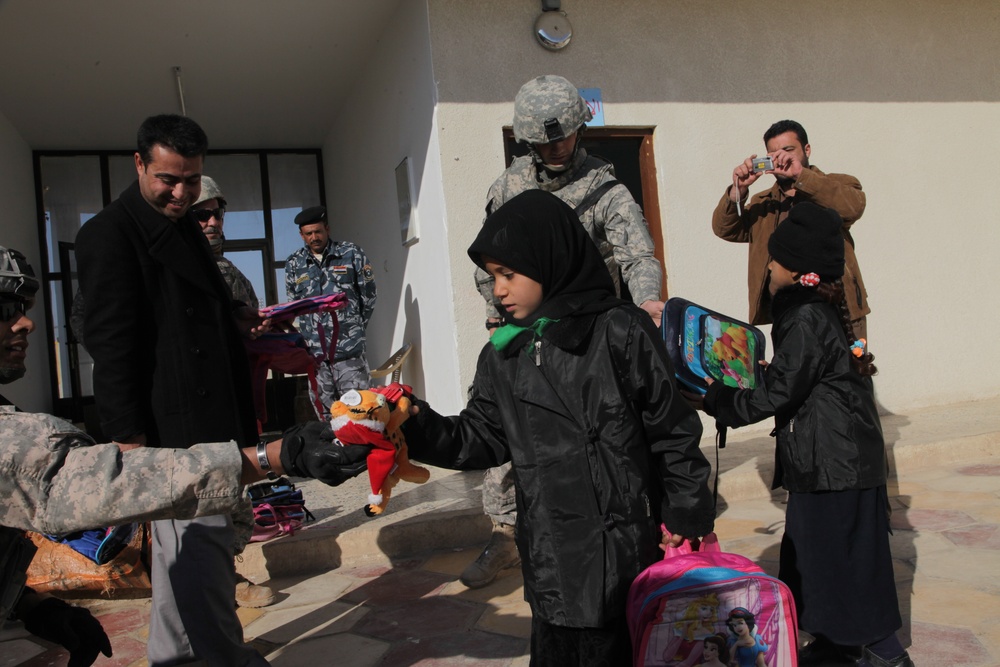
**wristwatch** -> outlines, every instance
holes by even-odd
[[[499,320],[495,320],[487,319],[485,323],[486,330],[490,330],[501,327],[503,323]]]
[[[256,454],[258,463],[260,467],[265,473],[268,479],[272,480],[277,479],[277,475],[273,472],[267,453],[267,442],[261,439],[256,446]]]

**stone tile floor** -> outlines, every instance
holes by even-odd
[[[457,582],[458,572],[477,555],[476,549],[435,551],[387,562],[353,562],[319,575],[280,578],[270,582],[281,594],[276,604],[263,610],[240,610],[246,634],[276,667],[331,663],[346,667],[366,667],[487,665],[525,667],[531,616],[523,600],[519,571],[506,571],[490,587],[473,592]],[[1000,666],[1000,467],[995,458],[910,471],[889,487],[894,511],[892,541],[898,591],[905,621],[900,635],[918,665],[960,667]],[[716,525],[724,549],[748,555],[774,574],[783,522],[783,499],[778,493],[770,499],[744,500],[723,509]],[[96,665],[145,666],[144,649],[148,618],[148,600],[86,602],[109,630],[116,655],[111,659],[100,658]],[[0,642],[0,667],[20,666],[65,665],[64,650],[23,637]]]

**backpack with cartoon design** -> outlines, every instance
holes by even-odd
[[[715,534],[711,533],[702,539],[698,552],[686,540],[679,548],[669,548],[663,559],[641,572],[630,587],[627,605],[627,618],[633,645],[633,665],[668,667],[710,664],[757,666],[757,655],[762,654],[766,667],[794,667],[797,663],[797,616],[791,592],[783,582],[767,574],[752,561],[740,555],[722,552]]]

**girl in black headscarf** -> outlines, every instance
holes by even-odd
[[[555,195],[533,189],[517,196],[489,216],[469,250],[470,258],[496,278],[494,293],[507,323],[495,332],[481,354],[468,406],[456,417],[442,417],[418,400],[419,412],[403,426],[412,458],[448,468],[486,468],[513,461],[518,514],[515,538],[522,558],[525,596],[532,610],[531,665],[629,665],[633,657],[624,615],[628,587],[637,574],[661,557],[659,524],[664,523],[675,541],[703,536],[713,529],[714,509],[707,481],[710,466],[699,449],[701,422],[679,394],[658,330],[643,310],[617,299],[606,266],[573,211]]]

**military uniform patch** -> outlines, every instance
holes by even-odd
[[[373,272],[371,264],[366,264],[363,266],[362,273],[364,278],[366,282],[373,280]]]

